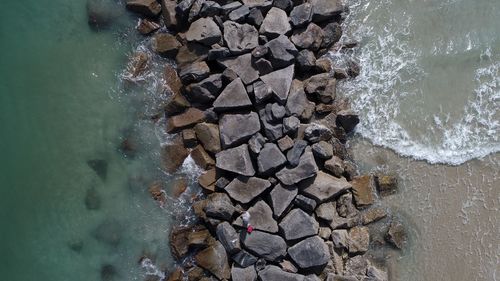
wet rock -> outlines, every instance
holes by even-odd
[[[259,78],[259,74],[257,70],[252,67],[252,55],[249,53],[236,57],[223,59],[219,61],[222,65],[234,71],[241,79],[245,85],[247,85],[253,82]]]
[[[263,201],[258,201],[255,205],[249,208],[248,212],[250,216],[249,224],[257,230],[266,231],[264,232],[274,233],[278,232],[278,226],[277,222],[273,218],[273,213],[270,207]],[[236,225],[242,227],[246,227],[246,226],[241,216],[233,223]]]
[[[281,168],[287,161],[285,157],[280,150],[276,144],[272,143],[266,143],[257,158],[257,164],[259,173],[263,175],[269,175],[275,171]]]
[[[160,182],[154,182],[148,189],[148,191],[153,199],[159,203],[161,207],[166,201],[166,194],[164,190],[163,191],[162,186]]]
[[[326,171],[327,171],[333,175],[340,178],[344,172],[344,166],[343,162],[340,158],[336,156],[332,156],[332,158],[326,161],[324,165]]]
[[[305,280],[303,275],[296,274],[287,272],[274,265],[268,265],[262,270],[258,272],[258,275],[261,281],[303,281]]]
[[[252,105],[247,93],[246,89],[242,82],[241,78],[237,78],[228,85],[226,87],[222,92],[217,98],[213,104],[215,111],[224,111],[241,108],[247,107]]]
[[[259,80],[260,81],[257,81],[253,84],[255,101],[258,105],[259,104],[263,102],[271,97],[273,93],[273,91],[270,86]]]
[[[154,17],[158,16],[161,12],[161,7],[160,3],[155,0],[127,0],[126,4],[126,8],[131,11],[142,15],[148,17]]]
[[[238,8],[230,12],[228,16],[231,21],[240,22],[244,21],[246,17],[250,12],[249,6],[243,5]]]
[[[138,51],[133,54],[129,61],[127,65],[127,77],[125,77],[129,80],[135,81],[134,78],[136,78],[144,74],[146,70],[147,70],[149,66],[150,56],[144,52]]]
[[[284,186],[280,184],[277,184],[270,193],[270,202],[273,209],[274,215],[278,218],[282,216],[289,207],[291,203],[297,195],[298,191],[297,187],[293,186]]]
[[[307,126],[307,127],[304,132],[304,135],[305,139],[312,143],[316,143],[322,141],[327,141],[331,139],[333,135],[333,132],[327,127],[321,124],[316,123],[312,123]]]
[[[111,246],[116,246],[120,244],[122,238],[122,234],[124,229],[122,224],[118,221],[113,219],[104,220],[101,224],[100,223],[97,227],[93,232],[93,235],[95,239],[103,243],[107,244]]]
[[[312,4],[307,2],[300,5],[294,7],[290,14],[290,20],[291,24],[295,27],[301,27],[307,25],[312,19],[313,6],[311,5]]]
[[[364,175],[366,176],[355,177],[352,181],[352,189],[355,202],[358,207],[365,207],[374,203],[375,198],[373,193],[375,189],[375,178],[371,175]]]
[[[181,133],[183,141],[185,147],[191,148],[197,145],[197,141],[195,132],[191,129],[186,129],[181,132]]]
[[[170,57],[174,57],[177,55],[178,51],[181,46],[181,44],[173,35],[165,33],[158,33],[154,35],[152,42],[152,47],[155,52],[163,56]]]
[[[342,35],[342,29],[339,23],[333,22],[335,23],[330,23],[323,28],[324,36],[323,41],[321,45],[322,48],[328,48],[332,46],[335,43],[339,41]]]
[[[248,24],[241,24],[231,21],[225,21],[224,24],[224,39],[228,48],[232,53],[237,54],[249,52],[258,46],[258,32],[256,28]],[[231,13],[238,11],[236,10]],[[248,10],[248,7],[245,8]]]
[[[288,136],[286,136],[278,140],[278,146],[282,152],[284,152],[292,148],[294,144],[293,140]]]
[[[165,107],[165,113],[167,116],[171,116],[182,112],[186,109],[190,107],[190,104],[180,92],[176,92],[173,96],[169,98]]]
[[[87,161],[88,166],[98,175],[101,180],[105,181],[107,177],[108,164],[107,160],[101,159],[93,159]]]
[[[378,207],[374,207],[367,210],[361,214],[361,220],[364,225],[377,221],[386,217],[387,215],[387,211],[383,208]]]
[[[191,156],[196,164],[203,169],[206,170],[210,168],[215,166],[215,162],[213,158],[209,155],[201,145],[197,145],[191,152]]]
[[[209,49],[208,47],[201,44],[188,42],[188,43],[184,45],[179,49],[176,59],[178,66],[183,67],[194,62],[198,62],[206,59],[208,55]]]
[[[168,30],[176,30],[177,28],[176,4],[176,1],[172,0],[161,0],[162,11],[163,21]]]
[[[253,135],[248,142],[249,147],[250,151],[254,154],[259,154],[263,147],[266,142],[264,137],[260,133],[256,133],[258,134]]]
[[[356,126],[359,122],[359,115],[354,112],[355,111],[349,110],[343,110],[339,112],[338,111],[336,121],[338,126],[340,126],[344,129],[346,133],[352,132]]]
[[[187,85],[194,82],[198,82],[206,78],[210,75],[210,70],[208,66],[205,62],[201,61],[202,62],[195,62],[188,65],[182,67],[179,74],[180,77],[182,82]]]
[[[239,235],[233,227],[227,222],[222,222],[217,226],[216,230],[216,234],[217,238],[221,243],[224,247],[229,255],[235,254],[241,250]]]
[[[118,274],[118,272],[115,267],[115,266],[108,264],[106,264],[101,266],[100,274],[101,278],[102,281],[106,281],[115,280]]]
[[[292,136],[296,135],[298,129],[300,125],[300,121],[297,117],[293,116],[289,116],[291,117],[284,118],[283,121],[283,132],[288,135]]]
[[[248,22],[253,25],[259,27],[262,23],[264,19],[264,17],[260,9],[254,8],[252,9],[251,9],[247,17],[247,22]]]
[[[178,115],[172,116],[167,120],[167,132],[172,133],[195,125],[204,121],[206,117],[205,116],[204,112],[198,109],[194,108],[189,108],[184,112]]]
[[[183,227],[176,227],[178,228],[173,228],[170,234],[170,246],[172,254],[178,259],[180,259],[185,256],[188,252],[189,248],[188,247],[188,242],[189,234],[193,231],[189,228]]]
[[[199,185],[207,192],[214,192],[215,190],[215,184],[217,180],[217,176],[216,169],[212,168],[201,175],[199,176],[198,181]]]
[[[336,210],[336,206],[334,202],[328,202],[321,204],[316,208],[315,212],[317,217],[327,222],[330,222],[334,220],[338,215]]]
[[[185,192],[188,184],[186,179],[182,177],[181,178],[177,178],[175,179],[171,182],[170,193],[174,198],[177,198]]]
[[[349,240],[348,238],[348,247],[349,253],[354,254],[361,254],[367,251],[369,246],[370,238],[369,232],[367,227],[357,226],[352,228],[348,231]]]
[[[291,241],[311,236],[318,234],[319,227],[319,223],[311,216],[302,210],[300,209],[293,209],[283,218],[279,225],[284,237],[287,241]]]
[[[290,39],[298,48],[303,49],[308,49],[316,51],[320,48],[323,40],[324,34],[323,30],[317,25],[311,22],[306,29],[299,30],[292,35]]]
[[[337,205],[337,213],[342,217],[347,218],[356,216],[360,213],[359,212],[356,208],[353,203],[353,197],[351,193],[345,193],[340,196],[337,200],[336,207]]]
[[[231,276],[232,280],[245,281],[256,281],[257,279],[257,274],[254,267],[249,267],[251,266],[244,268],[238,267],[233,265],[232,269],[231,270]]]
[[[341,1],[339,0],[312,0],[311,3],[313,7],[313,21],[315,22],[319,22],[331,19],[333,17],[339,15],[343,10],[343,6]]]
[[[396,176],[388,175],[380,175],[376,177],[377,190],[382,196],[386,196],[395,193],[397,190],[398,181]]]
[[[314,154],[317,157],[321,159],[330,159],[333,155],[333,146],[329,143],[325,141],[321,141],[317,143],[316,143],[311,146]]]
[[[276,38],[270,41],[265,45],[268,49],[268,57],[272,64],[276,69],[285,67],[293,64],[298,53],[298,51],[293,43],[284,35],[281,35]]]
[[[178,136],[176,136],[171,143],[169,143],[162,147],[161,153],[162,167],[166,172],[170,173],[174,173],[183,163],[186,157],[189,155],[189,151],[185,148],[181,138]]]
[[[309,213],[312,213],[315,209],[317,204],[314,200],[302,195],[298,195],[295,199],[294,201],[294,205],[298,206],[300,208],[305,211]]]
[[[248,149],[248,145],[245,144],[240,146],[222,151],[216,154],[216,166],[220,169],[233,172],[241,175],[248,176],[253,176],[255,173],[250,155]]]
[[[288,253],[292,259],[298,266],[301,270],[316,270],[320,271],[326,265],[330,258],[330,255],[328,247],[322,239],[318,236],[314,236],[301,241],[288,249]]]
[[[304,151],[307,146],[307,142],[303,140],[296,140],[291,150],[288,151],[287,156],[288,161],[291,166],[294,167],[298,165],[300,161],[300,159]]]
[[[316,98],[323,103],[331,103],[336,97],[336,79],[329,73],[323,73],[315,75],[308,79],[305,83],[305,91],[307,94]]]
[[[207,247],[214,242],[215,242],[214,238],[211,236],[210,232],[206,229],[199,229],[201,230],[196,230],[188,234],[188,244],[190,248],[203,248]]]
[[[305,152],[300,158],[299,163],[296,167],[292,168],[285,167],[276,174],[276,176],[283,184],[288,185],[292,185],[297,183],[305,179],[311,178],[318,172],[318,168],[315,162],[311,149],[306,148]]]
[[[231,201],[227,195],[223,193],[214,193],[209,195],[207,199],[206,204],[203,209],[207,216],[212,218],[224,220],[229,221],[237,212],[236,208],[232,205]]]
[[[278,8],[274,7],[269,10],[269,11],[264,19],[262,24],[260,27],[259,33],[264,35],[269,38],[273,38],[280,35],[284,35],[290,32],[291,28],[286,12]]]
[[[318,203],[322,203],[333,198],[343,192],[352,187],[350,183],[344,178],[337,178],[325,173],[321,171],[317,173],[316,177],[311,178],[301,183],[300,183],[299,187],[305,195],[315,199]]]
[[[85,200],[84,200],[86,208],[89,210],[96,210],[100,209],[101,205],[101,199],[99,194],[96,188],[95,187],[91,187],[93,188],[90,188],[86,191]]]
[[[245,177],[237,177],[230,183],[225,187],[226,192],[228,193],[230,197],[239,202],[245,204],[251,201],[271,186],[270,182],[266,180],[254,177],[249,178]]]
[[[316,58],[313,52],[308,50],[303,50],[298,53],[298,54],[296,58],[299,69],[304,72],[311,71],[316,65]]]
[[[287,99],[289,91],[291,86],[294,73],[294,69],[293,65],[270,73],[261,77],[262,81],[271,88],[275,96],[281,103],[285,103]]]
[[[220,242],[216,241],[213,246],[207,248],[196,255],[195,258],[197,264],[210,272],[220,279],[230,279],[230,269],[227,258],[226,252],[223,246]]]
[[[393,219],[393,220],[390,225],[386,236],[386,240],[399,249],[403,249],[407,242],[407,234],[405,228],[401,222],[397,219]]]
[[[186,34],[186,39],[190,42],[195,42],[203,44],[207,46],[211,46],[212,45],[220,42],[222,38],[222,34],[220,29],[218,25],[214,22],[212,18],[200,18],[191,24],[189,29]]]
[[[242,242],[246,249],[247,249],[252,253],[269,261],[275,261],[280,258],[286,255],[287,246],[284,240],[280,236],[266,233],[261,231],[254,231],[251,233],[246,235]]]
[[[201,143],[205,149],[207,151],[215,154],[221,151],[221,145],[219,127],[217,124],[205,123],[199,123],[193,128],[196,133],[196,137]]]
[[[221,117],[220,122],[220,135],[222,147],[225,148],[231,147],[245,142],[251,138],[254,134],[260,131],[260,124],[258,115],[254,112],[251,112],[247,114],[226,114]]]
[[[257,258],[251,254],[244,250],[242,250],[240,251],[231,257],[235,263],[243,268],[245,268],[249,267],[253,265],[257,262]]]
[[[156,22],[145,19],[141,19],[140,18],[139,23],[136,28],[142,35],[147,35],[159,29],[161,26],[157,23]]]
[[[95,30],[99,30],[107,28],[121,15],[118,9],[116,4],[112,2],[103,0],[88,0],[86,6],[89,26]]]

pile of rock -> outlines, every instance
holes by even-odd
[[[345,10],[340,0],[243,0],[239,1],[223,0],[162,0],[161,5],[154,0],[129,0],[126,7],[153,21],[160,15],[166,28],[174,34],[159,31],[152,36],[152,47],[156,52],[175,61],[177,67],[166,66],[165,75],[171,96],[164,109],[167,118],[166,131],[176,135],[162,150],[163,167],[168,172],[175,172],[189,154],[206,172],[197,180],[207,196],[192,205],[202,224],[188,228],[174,228],[171,236],[172,252],[180,260],[193,250],[196,265],[175,271],[168,280],[219,280],[387,280],[387,273],[371,264],[365,254],[370,246],[370,232],[367,225],[388,216],[385,209],[373,206],[377,196],[377,188],[387,195],[396,183],[384,175],[381,185],[373,175],[358,176],[344,145],[348,134],[353,131],[359,120],[358,115],[351,110],[347,101],[336,96],[336,81],[351,74],[332,70],[331,62],[323,56],[332,48],[339,48],[341,13]],[[247,210],[254,232],[248,233],[242,215]]]

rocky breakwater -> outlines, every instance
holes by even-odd
[[[381,187],[386,194],[396,187],[391,176],[358,175],[345,146],[346,140],[359,121],[358,115],[349,109],[349,101],[336,96],[336,79],[348,78],[353,71],[336,69],[324,55],[332,48],[339,49],[343,6],[339,0],[263,0],[221,1],[187,0],[178,1],[132,0],[126,3],[130,10],[141,14],[156,25],[167,27],[152,34],[152,48],[158,53],[175,61],[175,66],[166,65],[165,75],[171,96],[164,107],[167,132],[176,136],[162,150],[163,167],[168,172],[175,172],[189,154],[206,171],[197,180],[205,193],[192,204],[200,223],[191,227],[173,228],[171,235],[172,252],[180,262],[179,268],[172,273],[168,280],[291,280],[388,280],[386,269],[371,262],[366,253],[371,247],[373,230],[366,226],[388,216],[386,208],[373,207]],[[405,237],[403,230],[395,224],[384,235],[397,246],[401,246]],[[164,23],[158,21],[160,14]]]

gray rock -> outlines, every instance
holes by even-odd
[[[195,103],[205,103],[212,102],[222,89],[223,85],[222,80],[222,76],[219,74],[214,74],[198,83],[193,84],[189,85],[186,89],[186,96],[190,102]]]
[[[292,148],[294,144],[294,140],[287,135],[286,136],[278,140],[278,146],[282,152],[284,152]]]
[[[303,113],[306,108],[311,102],[309,102],[305,93],[304,88],[303,82],[297,80],[293,80],[289,93],[288,99],[286,105],[287,114],[295,116],[299,118],[301,117]],[[311,104],[314,106],[314,103]]]
[[[318,236],[314,236],[304,240],[289,248],[288,252],[293,261],[298,265],[300,269],[307,270],[313,270],[322,269],[327,263],[330,259],[330,255],[328,247],[322,239]]]
[[[205,17],[213,17],[217,15],[221,12],[222,9],[220,4],[214,1],[204,1],[200,12],[200,16]]]
[[[321,159],[330,159],[333,155],[333,146],[329,143],[325,141],[321,141],[312,145],[312,149],[315,156]]]
[[[298,206],[300,208],[305,211],[309,213],[312,213],[315,209],[317,204],[315,200],[312,199],[302,195],[298,195],[295,199],[294,201],[294,205]]]
[[[181,15],[184,16],[188,13],[195,0],[180,0],[176,7],[176,11],[181,17]]]
[[[231,54],[230,50],[228,48],[224,47],[217,47],[209,50],[207,60],[211,61],[223,59],[229,57]]]
[[[180,47],[176,57],[176,61],[178,66],[183,67],[191,63],[204,60],[207,58],[210,49],[206,46],[201,44],[192,42],[188,42],[187,44]]]
[[[287,241],[291,241],[311,236],[318,234],[319,227],[319,223],[311,216],[302,210],[300,209],[293,209],[283,218],[279,225],[284,237]]]
[[[220,137],[219,126],[215,124],[207,123],[198,123],[194,128],[195,133],[196,131],[196,136],[203,146],[205,150],[214,154],[220,152],[221,148]]]
[[[313,6],[309,3],[307,2],[300,5],[294,7],[290,14],[290,20],[291,24],[295,27],[299,27],[306,26],[312,19]]]
[[[250,151],[255,154],[259,154],[265,143],[265,138],[259,132],[251,137],[248,143]]]
[[[251,24],[255,26],[260,26],[262,23],[264,19],[263,15],[260,9],[256,8],[252,8],[250,11],[250,12],[247,17],[247,21]]]
[[[250,266],[245,268],[239,267],[233,265],[232,269],[231,270],[231,276],[232,280],[243,281],[256,281],[257,279],[257,274],[255,270],[255,268]]]
[[[354,254],[360,254],[364,253],[368,250],[370,239],[369,231],[367,227],[359,226],[358,226],[351,228],[348,232],[348,247],[349,253]]]
[[[267,119],[266,113],[266,109],[261,109],[259,112],[260,119],[264,127],[264,132],[269,141],[275,141],[279,139],[283,136],[283,128],[282,124],[274,124],[270,123]]]
[[[186,40],[190,42],[197,42],[209,46],[220,42],[222,38],[222,34],[220,29],[218,25],[214,22],[212,18],[200,18],[191,24],[189,29],[186,34]]]
[[[298,53],[298,51],[293,43],[284,35],[281,35],[276,38],[270,41],[266,45],[269,50],[268,56],[272,64],[275,68],[282,68],[293,64]]]
[[[242,242],[246,249],[252,253],[269,261],[275,261],[282,257],[286,255],[287,249],[286,243],[280,236],[266,233],[259,231],[254,231],[246,235]]]
[[[302,155],[304,151],[307,146],[307,142],[303,140],[296,140],[292,149],[288,151],[287,156],[288,161],[291,166],[294,167],[298,165],[300,161]]]
[[[235,54],[239,54],[249,52],[258,46],[258,32],[255,27],[248,24],[241,24],[231,21],[225,21],[224,24],[224,39],[228,48],[231,52]]]
[[[253,84],[255,101],[258,104],[260,104],[268,99],[272,96],[273,92],[273,91],[270,86],[259,80]]]
[[[274,233],[278,232],[278,226],[277,222],[273,218],[273,213],[271,209],[263,200],[259,201],[253,206],[248,209],[248,213],[250,214],[249,224],[256,230],[264,231],[265,232]],[[241,215],[239,218],[235,220],[234,225],[242,227],[246,227]]]
[[[267,265],[263,270],[259,271],[258,275],[261,281],[305,281],[305,277],[302,275],[286,272],[279,268],[279,267],[272,265]]]
[[[333,156],[333,157],[325,162],[324,167],[326,171],[337,177],[341,177],[344,172],[344,166],[343,162],[339,157],[335,156]]]
[[[301,51],[300,51],[296,58],[298,66],[301,71],[306,72],[312,70],[316,65],[316,58],[313,52],[308,50],[303,50]]]
[[[234,71],[241,79],[245,85],[247,85],[253,82],[259,78],[259,74],[257,70],[252,67],[252,54],[245,54],[234,58],[228,58],[220,60],[219,61],[222,65]]]
[[[322,141],[327,141],[331,139],[333,135],[333,132],[327,127],[321,124],[316,123],[312,123],[307,126],[307,127],[304,132],[304,135],[305,139],[312,143],[316,143]]]
[[[152,18],[158,16],[161,12],[161,7],[160,3],[155,0],[127,0],[126,3],[126,8],[131,11]]]
[[[272,38],[289,33],[291,31],[291,27],[288,21],[288,18],[286,12],[278,8],[274,7],[269,10],[269,11],[264,19],[259,31],[261,35],[262,34],[268,37],[268,38]]]
[[[250,155],[248,149],[248,145],[244,144],[235,148],[231,148],[220,152],[216,154],[216,167],[220,169],[236,173],[241,175],[248,176],[253,176],[255,173]]]
[[[291,65],[285,68],[275,71],[261,77],[262,81],[271,88],[277,100],[284,104],[287,100],[288,95],[292,82],[294,74],[294,67],[295,66]]]
[[[254,112],[251,112],[247,114],[226,114],[221,117],[219,124],[221,140],[221,144],[224,149],[230,147],[241,144],[245,142],[251,138],[254,134],[260,131],[260,124],[258,115]]]
[[[286,163],[286,159],[276,144],[272,143],[265,143],[264,147],[257,158],[257,164],[259,173],[263,175],[269,175],[275,171],[279,169]]]
[[[330,23],[323,28],[324,37],[321,46],[323,48],[328,48],[332,46],[335,43],[339,41],[342,35],[342,29],[339,23],[333,22],[335,23]]]
[[[336,80],[331,73],[323,73],[310,77],[305,83],[305,91],[308,95],[313,96],[320,100],[321,102],[326,103],[331,103],[335,99],[336,95]]]
[[[263,58],[260,58],[253,62],[253,64],[255,69],[257,69],[260,75],[264,75],[268,74],[273,71],[273,67],[270,61],[267,60]]]
[[[280,121],[281,124],[281,118],[282,120],[286,113],[286,110],[284,106],[277,104],[279,103],[276,103],[272,104],[272,109],[271,107],[272,113],[273,121]]]
[[[298,30],[292,35],[290,39],[298,48],[303,49],[308,49],[316,51],[321,47],[324,35],[323,29],[314,23],[310,23],[306,29]]]
[[[216,240],[213,245],[201,251],[195,256],[196,264],[212,273],[214,275],[220,280],[223,279],[230,279],[230,268],[225,250],[221,243]]]
[[[330,19],[335,16],[339,15],[343,10],[342,0],[312,0],[311,3],[313,7],[313,21],[318,22],[324,21]]]
[[[210,75],[210,70],[208,66],[205,62],[195,62],[193,63],[185,66],[180,69],[179,75],[182,81],[185,85],[189,84],[193,82],[198,82],[206,78]]]
[[[225,191],[228,193],[231,198],[239,202],[244,204],[248,203],[267,189],[271,186],[271,183],[267,180],[262,179],[254,177],[249,178],[240,176],[236,178],[230,183],[225,187]]]
[[[233,227],[227,222],[222,222],[217,226],[216,230],[216,234],[217,238],[221,243],[224,247],[229,255],[235,254],[241,250],[239,235]]]
[[[334,220],[338,215],[336,209],[336,207],[335,202],[325,202],[327,203],[320,204],[315,211],[317,217],[327,222],[330,222]]]
[[[251,106],[252,104],[249,98],[245,87],[242,82],[241,78],[237,78],[228,85],[226,87],[213,103],[214,109],[217,111],[225,111],[229,110],[242,108]]]
[[[221,7],[222,9],[222,14],[226,16],[232,11],[241,7],[242,5],[240,2],[236,1],[232,1],[230,2],[226,1],[223,3],[228,3]]]
[[[332,231],[329,227],[320,227],[318,235],[323,239],[326,240],[330,240]]]
[[[350,218],[359,215],[359,211],[356,208],[353,203],[352,195],[349,191],[349,193],[342,194],[337,200],[336,204],[337,208],[337,213],[342,217],[346,218]]]
[[[343,192],[351,188],[353,186],[344,178],[340,178],[340,179],[320,171],[317,173],[316,177],[308,179],[300,184],[299,188],[302,188],[302,192],[306,195],[314,199],[319,203],[322,203],[333,198]]]
[[[267,46],[263,45],[258,45],[252,52],[252,56],[255,58],[260,58],[265,57],[268,53],[269,50]]]
[[[283,121],[283,132],[288,135],[292,136],[296,135],[298,129],[300,125],[300,121],[297,117],[293,116],[289,116],[291,117],[284,118]]]
[[[283,10],[287,12],[290,12],[294,4],[292,0],[274,0],[273,2],[273,6]]]
[[[379,269],[371,265],[367,267],[366,278],[362,280],[364,281],[387,281],[389,280],[387,272]]]
[[[270,193],[270,202],[273,209],[274,214],[277,218],[281,217],[283,213],[287,210],[291,203],[298,194],[298,190],[296,186],[284,186],[280,184],[277,184]]]
[[[209,217],[217,219],[225,220],[230,221],[237,211],[227,194],[221,193],[214,193],[210,194],[206,200],[206,203],[203,209],[206,215]]]
[[[255,264],[257,262],[257,258],[251,254],[244,250],[242,250],[240,251],[231,257],[235,263],[242,267],[242,268],[246,268],[251,266]]]
[[[243,5],[238,8],[230,12],[228,16],[231,21],[241,22],[245,20],[246,16],[250,13],[250,9],[245,5]]]
[[[360,121],[359,116],[358,114],[351,110],[343,110],[339,112],[338,111],[336,121],[338,126],[340,126],[344,129],[346,133],[353,131],[356,126],[359,122]]]
[[[198,19],[204,3],[206,1],[204,0],[195,0],[195,1],[192,5],[190,11],[189,9],[188,18],[188,22],[191,23],[195,20]]]
[[[359,281],[356,277],[352,276],[347,276],[330,273],[327,276],[327,277],[326,281]]]
[[[336,229],[338,230],[333,230],[331,234],[331,238],[334,244],[334,247],[340,249],[346,249],[346,251],[349,247],[349,235],[347,230],[343,229]]]
[[[299,163],[296,167],[291,168],[287,167],[284,168],[276,174],[277,178],[285,185],[292,185],[301,182],[301,181],[315,176],[318,171],[318,168],[315,162],[314,157],[310,148],[306,148],[305,152],[303,154],[300,158]]]

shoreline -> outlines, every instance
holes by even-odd
[[[194,0],[173,1],[127,0],[127,9],[142,15],[137,28],[143,35],[152,36],[153,50],[164,57],[175,60],[177,67],[165,66],[165,78],[172,96],[164,106],[167,132],[173,135],[172,142],[162,148],[162,168],[169,173],[175,172],[189,155],[204,172],[197,180],[205,195],[192,205],[199,220],[195,226],[173,228],[170,237],[172,251],[179,264],[167,280],[249,280],[313,280],[389,280],[389,273],[380,254],[388,247],[404,248],[407,238],[402,222],[379,202],[379,197],[396,192],[397,178],[391,175],[359,175],[345,145],[359,121],[358,115],[350,109],[348,100],[336,96],[336,80],[356,76],[360,71],[354,62],[346,69],[338,69],[323,55],[332,49],[352,48],[351,44],[341,46],[337,43],[342,33],[340,25],[345,8],[337,1],[262,1],[256,0],[215,2]],[[133,77],[145,69],[146,59],[138,55],[133,62]],[[154,199],[161,202],[165,200],[162,189],[150,189]],[[250,232],[241,217],[246,211],[250,214],[249,224],[255,229]],[[185,184],[181,183],[176,194],[186,189]],[[166,33],[160,27],[164,24],[173,34]],[[161,13],[163,22],[157,21]]]

